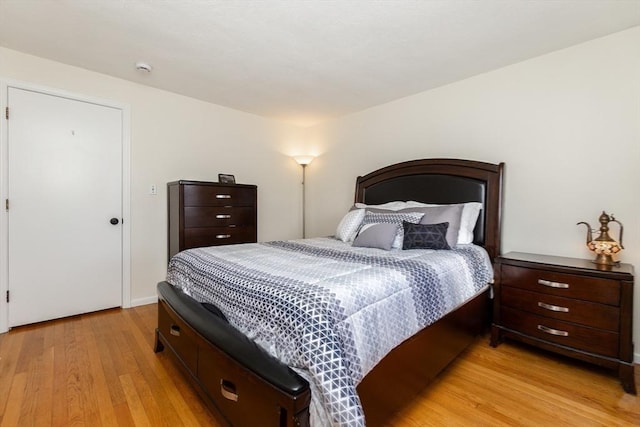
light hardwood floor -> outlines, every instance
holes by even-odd
[[[166,352],[156,354],[152,351],[157,308],[154,304],[125,310],[116,309],[18,328],[0,336],[0,426],[7,426],[194,426],[221,426],[218,416],[209,412]],[[640,397],[625,395],[613,373],[508,342],[493,350],[488,344],[488,337],[482,337],[419,395],[387,422],[389,426],[523,425],[530,426],[573,425],[577,426],[618,425],[640,425]],[[636,368],[636,382],[640,377],[640,368]]]

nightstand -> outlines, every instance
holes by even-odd
[[[588,260],[512,252],[495,259],[496,271],[494,309],[491,339],[491,346],[496,347],[503,338],[509,338],[617,371],[623,388],[627,393],[636,394],[634,378],[632,333],[633,265],[621,264],[608,270],[603,270]]]

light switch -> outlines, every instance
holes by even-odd
[[[149,194],[152,195],[157,195],[157,186],[155,184],[151,184],[149,190]]]

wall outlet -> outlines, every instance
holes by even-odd
[[[155,184],[151,184],[149,188],[149,194],[152,195],[157,195],[157,186]]]

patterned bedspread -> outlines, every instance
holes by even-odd
[[[434,322],[476,294],[492,280],[491,263],[484,249],[473,245],[462,245],[450,251],[398,250],[386,251],[368,248],[357,248],[330,237],[302,240],[222,246],[187,250],[172,258],[169,265],[167,280],[198,301],[213,303],[221,309],[231,324],[272,354],[310,380],[312,387],[312,422],[318,425],[363,426],[365,422],[356,387],[363,378],[389,351],[420,330]]]

